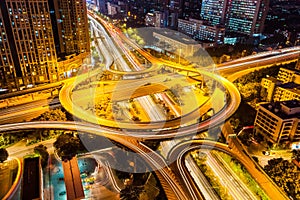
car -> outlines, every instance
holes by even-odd
[[[63,191],[59,193],[59,196],[62,196],[66,194],[66,191]]]
[[[269,151],[262,151],[263,155],[268,155],[266,156],[270,155],[270,152]]]

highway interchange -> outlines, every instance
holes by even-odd
[[[162,61],[148,55],[140,49],[140,51],[150,62],[157,63],[152,67],[145,69],[137,69],[138,65],[134,64],[136,71],[130,72],[132,70],[122,58],[113,41],[106,31],[108,27],[99,31],[105,37],[106,45],[98,34],[100,48],[96,47],[104,56],[106,69],[114,74],[123,75],[129,72],[134,76],[143,75],[155,71],[159,66],[163,65],[171,67],[178,70],[204,75],[219,82],[222,87],[221,91],[226,90],[221,101],[220,100],[220,94],[212,95],[209,101],[205,104],[184,116],[177,115],[177,119],[170,122],[159,122],[165,119],[163,115],[154,111],[150,118],[153,122],[149,125],[139,124],[136,129],[132,123],[127,124],[118,122],[117,125],[110,121],[103,121],[97,118],[90,119],[89,114],[84,114],[82,109],[73,104],[72,94],[75,84],[80,84],[88,78],[101,73],[99,69],[80,75],[74,81],[76,82],[69,81],[62,89],[59,96],[62,105],[71,113],[78,117],[91,123],[82,122],[78,121],[74,122],[35,122],[15,123],[0,125],[0,132],[14,130],[37,129],[43,129],[47,128],[52,129],[75,130],[94,134],[104,136],[125,146],[140,154],[149,164],[158,176],[166,193],[168,199],[214,199],[213,193],[204,195],[204,190],[197,188],[192,179],[184,164],[184,155],[190,150],[188,147],[207,149],[215,148],[226,152],[233,156],[242,162],[248,170],[249,166],[254,167],[248,160],[246,162],[240,148],[230,148],[226,145],[204,141],[194,141],[194,142],[202,145],[192,145],[193,142],[186,144],[182,143],[174,147],[169,153],[168,158],[164,158],[144,145],[141,141],[149,139],[164,139],[192,135],[198,132],[205,131],[210,128],[224,123],[236,110],[240,101],[240,97],[239,93],[232,83],[221,76],[206,70],[202,70]],[[272,53],[267,55],[256,55],[226,64],[214,69],[224,76],[231,74],[239,70],[247,69],[256,66],[266,66],[276,62],[289,62],[296,59],[299,55],[299,48],[295,48]],[[219,105],[214,105],[217,112],[208,120],[198,123],[188,124],[189,121],[193,120],[209,110],[217,98],[222,103]],[[271,197],[283,197],[279,199],[287,199],[285,195],[278,191],[276,187],[270,182],[267,187],[271,188],[267,194]],[[262,173],[257,170],[252,175],[263,177]],[[150,103],[142,103],[148,110],[154,107],[149,107]],[[111,68],[113,63],[119,66],[118,70]],[[258,179],[258,182],[262,188],[266,189],[266,184],[262,184]],[[144,97],[139,101],[143,102],[150,100]],[[93,25],[97,29],[106,25]],[[125,84],[131,80],[123,80],[122,84]],[[177,161],[169,164],[168,160]],[[252,197],[248,197],[242,196],[246,199],[252,199]],[[234,184],[229,188],[237,188]],[[121,49],[126,50],[125,44]],[[126,41],[133,46],[131,41]],[[116,50],[108,50],[109,47]],[[240,199],[239,195],[234,199]],[[29,104],[29,109],[33,108]],[[120,37],[125,41],[122,35]],[[233,152],[233,149],[238,152]],[[100,121],[101,126],[98,125]],[[238,193],[244,193],[244,191]]]

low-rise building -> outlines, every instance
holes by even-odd
[[[266,102],[267,101],[270,102],[274,99],[273,98],[276,87],[282,84],[282,81],[280,81],[273,77],[266,77],[268,78],[263,78],[261,82],[262,90],[263,91],[261,93]]]
[[[211,25],[207,22],[203,20],[199,20],[193,19],[190,18],[189,20],[185,20],[181,19],[178,20],[178,31],[188,35],[195,39],[202,41],[206,43],[210,43],[214,45],[221,44],[224,42],[225,30],[224,26],[218,25]]]
[[[300,75],[298,71],[293,70],[285,68],[280,68],[279,72],[277,76],[278,77],[276,78],[284,83],[293,82],[299,84],[300,84]]]
[[[261,104],[258,109],[254,124],[254,129],[256,133],[263,135],[266,140],[274,144],[285,142],[294,142],[300,140],[300,102],[296,100],[290,100],[292,101],[287,101],[272,103]]]
[[[273,101],[281,101],[296,100],[300,100],[300,85],[292,82],[288,82],[290,83],[283,84],[275,88],[275,90],[273,96]]]
[[[195,52],[199,50],[201,48],[201,44],[200,44],[191,38],[181,33],[166,29],[163,29],[156,32],[153,32],[153,37],[157,39],[159,41],[158,42],[157,46],[162,46],[163,44],[163,49],[173,52],[177,54],[181,57],[184,57],[193,56]]]
[[[263,78],[261,82],[262,89],[261,94],[261,95],[265,100],[269,102],[276,101],[283,101],[292,100],[297,99],[295,100],[300,100],[300,73],[296,70],[289,69],[285,68],[280,68],[277,78],[271,77]]]
[[[295,68],[298,70],[300,70],[300,56],[298,60]],[[299,32],[299,36],[300,38],[300,34]]]
[[[199,29],[200,25],[202,25],[204,21],[202,20],[196,20],[192,19],[186,20],[182,19],[178,19],[178,31],[188,35],[192,37],[196,35],[196,34]]]

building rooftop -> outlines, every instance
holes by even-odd
[[[293,82],[287,82],[289,83],[282,84],[280,87],[287,89],[300,89],[300,85]]]
[[[295,108],[299,107],[300,109],[300,102],[296,100],[292,100],[288,101],[285,101],[281,102],[281,104],[289,108]]]
[[[282,70],[287,71],[288,71],[292,73],[297,74],[299,75],[300,73],[298,69],[294,68],[290,69],[292,68],[282,67],[281,66],[280,71],[284,71]]]
[[[268,110],[274,114],[282,119],[285,119],[296,118],[300,119],[300,102],[296,100],[291,100],[289,101],[275,102],[271,103],[261,104],[262,107]]]
[[[275,83],[281,83],[283,82],[274,77],[270,76],[268,77],[263,78],[271,81]]]
[[[156,29],[154,33],[159,34],[161,35],[169,38],[184,44],[194,45],[198,45],[199,43],[193,39],[186,35],[182,33],[166,29]]]

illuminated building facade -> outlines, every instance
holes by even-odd
[[[155,45],[157,46],[167,50],[175,53],[183,57],[193,56],[195,52],[199,50],[201,48],[201,44],[181,33],[170,31],[165,30],[161,31],[158,30],[157,32],[153,32],[153,37],[157,39],[159,42]],[[160,45],[163,44],[163,46]]]
[[[89,36],[88,30],[87,13],[86,4],[85,0],[49,0],[49,3],[52,15],[53,30],[54,32],[57,52],[59,56],[63,56],[73,54],[78,54],[88,52],[90,51]]]
[[[271,77],[263,78],[261,83],[262,89],[261,96],[267,101],[272,102],[292,100],[300,100],[300,75],[298,71],[293,70],[284,68],[280,68],[279,72],[276,78]]]
[[[212,26],[208,25],[201,25],[199,28],[199,30],[196,35],[196,38],[203,41],[208,41],[212,42],[216,44],[222,44],[224,39],[225,33],[225,29],[223,26],[219,25]]]
[[[225,25],[227,33],[235,33],[252,36],[254,34],[262,33],[269,6],[269,0],[203,0],[201,10],[201,18],[208,21],[213,25]]]
[[[293,70],[285,68],[280,68],[279,72],[277,76],[277,79],[283,82],[284,83],[293,82],[297,84],[300,84],[300,75],[298,71]]]
[[[3,89],[8,89],[9,91],[20,90],[36,84],[53,82],[58,79],[57,66],[57,61],[53,36],[50,15],[49,11],[48,0],[0,0],[0,29],[1,33],[0,44],[1,48],[0,69],[0,77],[1,83],[0,87]]]
[[[206,22],[207,21],[192,19],[190,18],[189,20],[185,20],[181,19],[178,20],[178,31],[179,31],[188,35],[195,39],[197,39],[201,41],[210,42],[213,44],[222,44],[224,39],[225,33],[225,28],[219,25],[211,25]]]
[[[297,100],[300,100],[300,85],[291,82],[289,83],[283,84],[275,88],[274,95],[273,93],[273,98],[272,100],[276,102],[277,101]]]
[[[161,27],[163,23],[163,19],[162,16],[163,18],[163,13],[158,11],[154,11],[153,13],[147,13],[145,17],[145,24],[146,26]]]
[[[199,29],[200,25],[204,24],[203,23],[203,21],[199,20],[194,20],[192,19],[188,20],[178,19],[178,31],[179,31],[188,35],[192,37],[197,34],[197,32]]]
[[[248,35],[259,34],[257,33],[262,33],[269,6],[269,0],[228,0],[227,6],[226,19],[226,31]]]
[[[300,105],[299,101],[295,100],[290,101],[277,102],[275,103],[261,104],[258,109],[256,117],[254,124],[254,129],[256,133],[259,133],[264,136],[266,140],[274,144],[291,141],[300,141]]]
[[[17,75],[17,73],[20,78],[22,75],[20,67],[21,66],[15,66],[14,63],[10,48],[11,48],[9,42],[9,36],[12,40],[12,35],[8,35],[5,27],[3,13],[2,15],[2,10],[0,9],[0,46],[1,50],[0,65],[0,88],[3,90],[11,89],[16,87],[17,81],[15,80]]]
[[[262,78],[261,85],[262,89],[261,90],[261,95],[265,100],[266,101],[270,102],[274,99],[273,98],[276,87],[280,86],[282,83],[282,81],[280,81],[273,77],[265,77],[267,78]]]
[[[225,22],[226,13],[227,3],[228,0],[204,0],[202,1],[201,14],[201,18],[210,22],[211,22],[212,25],[215,25],[224,24]]]

